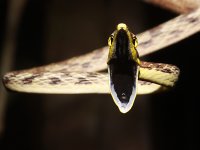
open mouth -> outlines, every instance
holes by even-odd
[[[121,112],[125,113],[129,111],[130,110],[132,106],[137,92],[137,88],[138,72],[139,68],[137,63],[132,59],[131,58],[131,52],[129,48],[129,40],[126,32],[122,29],[117,33],[116,39],[114,55],[113,56],[108,63],[108,69],[110,81],[110,84],[111,94],[115,102],[119,108]]]
[[[109,68],[110,78],[110,83],[111,93],[115,102],[121,111],[125,113],[128,111],[129,111],[133,104],[133,102],[135,98],[137,89],[136,85],[138,78],[138,67],[136,63],[132,61],[122,62],[121,62],[117,60],[111,60],[111,61],[108,68]]]

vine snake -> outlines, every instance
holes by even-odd
[[[107,60],[108,68],[109,79],[110,91],[112,96],[115,103],[119,107],[120,112],[125,113],[129,111],[132,107],[137,94],[138,84],[138,77],[144,81],[148,81],[159,84],[165,86],[173,86],[176,81],[177,81],[179,73],[179,69],[175,66],[169,65],[150,63],[149,66],[145,66],[145,62],[141,63],[137,49],[138,42],[137,38],[134,34],[130,32],[126,24],[122,23],[118,24],[116,29],[111,35],[108,40],[109,49],[108,62]],[[161,67],[163,69],[157,69]],[[168,76],[170,73],[170,77]]]
[[[126,24],[121,23],[117,25],[116,29],[111,35],[108,40],[109,50],[107,65],[108,65],[108,73],[98,72],[94,67],[89,68],[92,62],[89,59],[87,62],[81,63],[81,57],[76,57],[66,62],[57,63],[25,70],[9,72],[3,77],[3,81],[6,88],[13,91],[32,93],[61,94],[96,93],[111,93],[114,101],[121,113],[127,113],[131,109],[137,94],[147,94],[174,86],[175,83],[178,79],[180,70],[176,66],[169,64],[157,63],[140,61],[140,59],[136,48],[138,44],[136,36],[130,32]],[[98,60],[100,56],[96,53],[93,53],[92,60]],[[86,55],[82,60],[86,59],[88,55]],[[91,55],[88,56],[91,58]]]

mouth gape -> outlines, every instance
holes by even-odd
[[[115,102],[119,108],[121,112],[125,113],[130,110],[136,95],[136,84],[138,77],[138,66],[136,62],[132,59],[131,51],[129,47],[129,39],[127,34],[125,30],[121,29],[117,33],[116,37],[115,50],[113,56],[108,63],[108,68],[110,75],[110,83],[111,93]]]

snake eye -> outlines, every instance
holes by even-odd
[[[113,35],[111,35],[108,40],[108,45],[111,46],[113,41]]]
[[[138,41],[135,35],[132,34],[132,37],[133,43],[135,47],[135,49],[138,45]]]

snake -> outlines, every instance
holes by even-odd
[[[126,113],[131,109],[136,96],[137,95],[142,95],[165,90],[173,87],[177,81],[181,70],[176,66],[172,64],[149,62],[140,60],[141,57],[166,47],[179,41],[199,31],[200,31],[200,9],[193,10],[194,11],[180,15],[170,20],[151,29],[143,32],[135,36],[135,35],[130,32],[125,24],[118,24],[116,29],[113,34],[109,37],[107,46],[101,48],[80,56],[76,56],[63,61],[29,69],[13,71],[6,73],[3,77],[3,82],[6,89],[18,92],[50,94],[86,94],[90,93],[107,94],[111,94],[116,105],[122,113]],[[111,85],[114,80],[111,76],[112,71],[109,61],[116,57],[116,48],[111,44],[111,40],[116,46],[118,31],[123,28],[124,28],[128,34],[128,45],[133,48],[126,53],[134,65],[132,66],[132,80],[131,86],[133,95],[129,94],[125,105],[116,93],[119,94],[116,89],[112,89]],[[115,86],[119,85],[127,87],[121,84],[120,77],[114,84]],[[133,72],[133,67],[135,65],[135,69]],[[114,40],[110,38],[114,36]],[[136,42],[138,38],[139,44]],[[114,68],[118,68],[116,64]],[[106,68],[111,71],[106,71]]]

